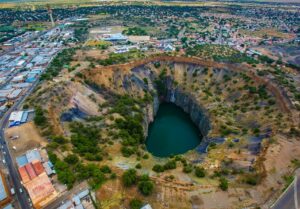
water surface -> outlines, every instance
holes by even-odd
[[[165,157],[169,156],[173,154],[181,154],[186,152],[194,148],[199,144],[201,140],[201,136],[199,130],[192,121],[189,115],[183,111],[179,106],[178,108],[175,104],[169,103],[162,103],[160,106],[156,116],[154,122],[150,124],[148,132],[148,136],[146,142],[146,146],[149,152],[150,152],[155,156],[161,157]]]

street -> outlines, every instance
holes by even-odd
[[[296,172],[295,178],[293,182],[281,196],[271,208],[274,209],[299,209],[300,197],[300,172]]]

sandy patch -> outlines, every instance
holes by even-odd
[[[24,153],[28,150],[29,150],[43,146],[46,146],[47,142],[41,136],[37,130],[37,129],[33,123],[34,122],[29,122],[27,123],[19,126],[8,128],[5,132],[6,139],[10,149],[15,156],[18,156]],[[15,136],[19,136],[18,137],[17,139],[13,139],[11,138]],[[15,151],[13,148],[14,146],[16,149]]]

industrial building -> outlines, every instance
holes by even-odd
[[[27,151],[24,155],[17,157],[18,170],[21,177],[22,183],[29,195],[33,204],[34,208],[38,209],[44,207],[56,199],[58,195],[58,193],[55,189],[49,177],[48,178],[48,173],[55,173],[50,166],[51,164],[46,167],[42,164],[49,163],[49,161],[43,162],[44,159],[41,156],[39,150],[35,149],[33,150]]]
[[[104,34],[102,37],[103,40],[108,41],[114,42],[115,41],[127,41],[128,39],[128,37],[123,35],[122,33],[117,33],[113,34]]]
[[[12,200],[11,195],[7,186],[4,176],[0,170],[0,208],[6,207],[11,201]]]
[[[38,209],[42,208],[46,206],[56,199],[58,195],[58,193],[53,186],[49,178],[45,172],[44,172],[27,183],[24,183],[24,187],[25,187],[30,197],[33,204],[34,208]]]
[[[27,110],[25,111],[16,111],[12,112],[9,118],[9,127],[17,126],[27,122],[29,114],[30,114],[34,112],[34,110]]]

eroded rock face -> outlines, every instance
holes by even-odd
[[[167,94],[165,98],[165,101],[173,103],[182,108],[185,112],[189,114],[192,120],[196,125],[199,129],[202,135],[202,136],[206,137],[211,128],[210,122],[208,117],[205,113],[204,110],[193,97],[179,88],[168,88]]]
[[[166,95],[161,97],[155,96],[153,98],[153,103],[147,106],[146,111],[146,116],[144,126],[145,136],[147,136],[149,124],[154,121],[155,116],[159,108],[160,102],[168,102],[173,103],[182,108],[185,112],[189,114],[192,120],[196,125],[199,129],[204,139],[205,139],[211,129],[211,125],[208,116],[203,107],[200,106],[196,100],[192,95],[186,92],[179,87],[174,87],[172,78],[168,77],[165,82],[167,89]]]

